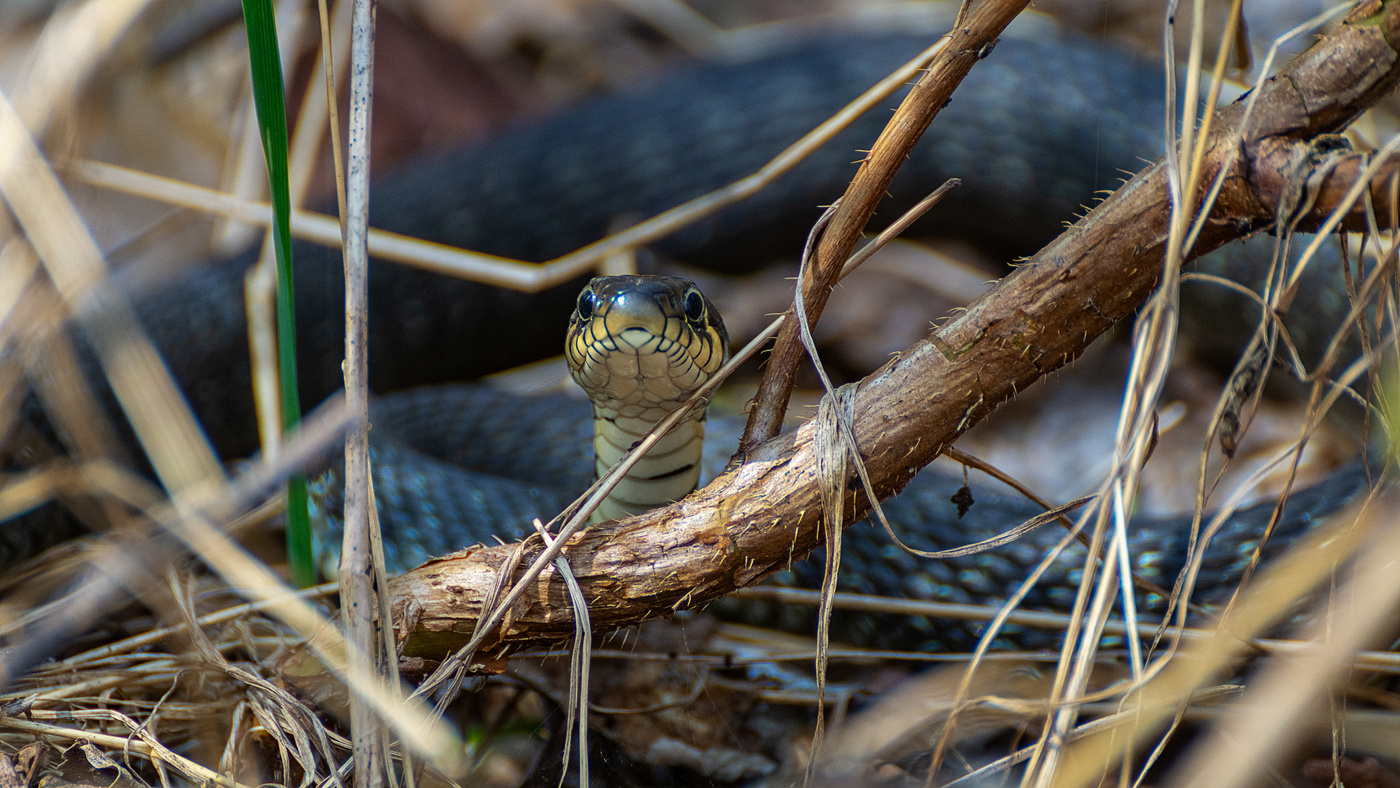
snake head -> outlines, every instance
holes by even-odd
[[[595,277],[581,292],[571,319],[566,346],[572,377],[589,395],[595,406],[641,416],[641,410],[672,409],[685,400],[722,365],[728,354],[728,335],[719,312],[691,280],[677,277],[649,276]]]

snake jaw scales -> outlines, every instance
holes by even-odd
[[[665,417],[681,405],[718,370],[728,356],[728,335],[718,311],[690,280],[677,277],[617,276],[594,278],[580,294],[567,334],[566,351],[572,377],[584,389],[593,404],[595,471],[600,478]],[[594,523],[631,515],[678,500],[694,490],[699,479],[706,414],[702,406],[663,438],[637,463],[593,514]]]

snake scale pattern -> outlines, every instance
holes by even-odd
[[[618,217],[648,216],[746,175],[929,43],[927,37],[863,34],[815,39],[745,64],[701,65],[671,74],[637,91],[598,99],[516,128],[487,143],[427,160],[375,183],[372,225],[438,242],[524,259],[546,260],[601,237]],[[373,413],[377,491],[390,563],[397,570],[471,543],[518,536],[531,516],[552,514],[592,480],[589,405],[561,395],[517,396],[482,386],[433,384],[469,379],[558,352],[580,282],[530,296],[387,264],[371,266],[371,387],[378,392],[411,391],[381,398]],[[1057,232],[1064,220],[1161,150],[1163,77],[1158,66],[1068,32],[1041,25],[1028,38],[1008,37],[975,69],[901,172],[880,215],[891,217],[949,176],[965,183],[918,228],[926,232],[957,233],[1006,258],[1031,252]],[[256,449],[241,291],[251,253],[197,269],[135,302],[137,311],[224,458],[238,458]],[[655,244],[660,254],[722,270],[740,270],[776,252],[792,256],[821,205],[840,194],[854,170],[855,150],[868,146],[888,116],[877,109],[761,194]],[[954,561],[929,563],[903,553],[866,522],[846,532],[842,589],[963,603],[1002,599],[1059,535],[1052,526],[1000,550]],[[1030,503],[985,492],[961,521],[948,498],[963,481],[926,471],[891,506],[891,516],[908,542],[927,551],[965,544],[1001,532],[1039,512]],[[313,405],[340,387],[342,283],[338,253],[299,242],[295,283],[305,405]],[[835,637],[871,645],[962,650],[980,634],[976,625],[861,614],[837,618]],[[1168,586],[1184,557],[1186,535],[1179,521],[1137,521],[1138,572]],[[1273,545],[1281,545],[1365,486],[1358,466],[1294,497]],[[1257,540],[1266,507],[1238,514],[1216,541],[1201,585],[1227,587]],[[1064,608],[1083,557],[1070,551],[1026,603],[1031,607]],[[38,537],[19,520],[0,529],[0,559],[11,560],[64,534],[56,527]],[[738,425],[712,417],[708,442],[712,468],[731,450]],[[1216,263],[1257,287],[1259,254],[1235,252]],[[1336,292],[1311,287],[1294,313],[1323,320]],[[324,479],[320,510],[323,540],[336,535],[335,485]],[[810,585],[821,576],[819,560],[796,564],[779,580]],[[1038,648],[1054,642],[1050,635],[1008,629],[1004,644]],[[810,613],[748,607],[743,615],[770,623]]]

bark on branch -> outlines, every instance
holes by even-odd
[[[1090,342],[1147,300],[1159,280],[1169,212],[1164,163],[1151,165],[954,319],[859,384],[855,429],[878,494],[891,495],[966,430],[1019,391],[1078,356]],[[748,454],[744,462],[686,500],[652,513],[591,528],[576,536],[564,551],[589,600],[595,632],[626,626],[701,604],[762,579],[818,546],[821,514],[810,426],[766,442]],[[1200,254],[1271,223],[1293,165],[1311,154],[1314,136],[1340,130],[1400,80],[1400,58],[1390,43],[1400,31],[1400,0],[1371,3],[1263,86],[1249,128],[1240,129],[1243,107],[1237,104],[1220,111],[1211,140],[1206,179],[1228,167],[1224,191],[1195,251]],[[390,590],[405,673],[416,673],[463,644],[472,632],[483,599],[514,546],[473,548],[436,560],[391,581]],[[547,572],[509,615],[481,658],[568,640],[574,631],[563,583]],[[1339,166],[1325,179],[1317,207],[1299,222],[1299,229],[1317,228],[1360,170]],[[284,663],[284,676],[304,678],[318,671],[305,651]],[[1378,214],[1390,215],[1389,188],[1378,179],[1372,190]],[[849,523],[869,509],[863,495],[850,498]],[[1356,210],[1351,226],[1363,226]],[[539,552],[531,545],[524,560]]]

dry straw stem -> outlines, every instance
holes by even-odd
[[[811,265],[805,267],[801,282],[802,307],[810,324],[816,324],[841,273],[844,261],[850,256],[901,164],[977,61],[987,54],[1003,30],[1029,3],[1019,0],[980,3],[970,11],[964,8],[940,50],[911,92],[907,95],[861,165],[820,236]],[[790,322],[779,331],[739,446],[743,452],[779,434],[799,365],[805,353],[796,323]]]
[[[1196,643],[1148,681],[1136,687],[1122,704],[1132,725],[1125,731],[1078,740],[1061,755],[1061,767],[1046,784],[1056,788],[1074,788],[1098,783],[1104,766],[1161,731],[1181,710],[1193,691],[1205,686],[1242,653],[1246,639],[1286,618],[1299,589],[1311,589],[1325,583],[1350,556],[1362,556],[1338,590],[1338,598],[1357,600],[1355,610],[1317,611],[1307,643],[1287,658],[1274,662],[1243,702],[1234,704],[1224,717],[1237,721],[1233,728],[1221,728],[1190,763],[1177,766],[1168,785],[1198,783],[1200,775],[1211,774],[1211,785],[1228,786],[1258,774],[1265,755],[1285,752],[1306,718],[1305,712],[1326,684],[1350,664],[1350,655],[1372,638],[1377,623],[1389,610],[1399,589],[1392,569],[1382,569],[1394,560],[1397,539],[1393,533],[1381,536],[1382,524],[1394,518],[1390,501],[1376,507],[1370,500],[1339,514],[1335,522],[1310,534],[1297,549],[1270,566],[1213,637]],[[1378,582],[1377,571],[1388,573],[1387,582]],[[1280,688],[1278,677],[1289,676],[1286,687]],[[1319,606],[1330,607],[1336,602],[1325,598]],[[1215,761],[1203,769],[1204,761],[1214,755]]]
[[[197,783],[224,788],[251,788],[172,751],[128,718],[98,710],[91,713],[74,712],[61,715],[53,712],[32,712],[33,719],[7,718],[3,723],[6,728],[52,739],[91,743],[117,751],[134,754],[174,768]],[[114,717],[132,729],[132,735],[116,736],[95,732],[88,727],[68,727],[41,721],[47,719],[63,719],[77,722]]]
[[[1394,562],[1400,555],[1400,532],[1383,526],[1393,523],[1396,510],[1393,497],[1362,515],[1370,518],[1360,529],[1375,535],[1357,553],[1356,565],[1345,571],[1335,599],[1319,603],[1328,608],[1315,618],[1308,633],[1312,648],[1269,664],[1238,704],[1234,704],[1211,737],[1196,748],[1194,755],[1178,766],[1168,785],[1188,785],[1195,776],[1210,774],[1217,788],[1248,785],[1271,764],[1291,752],[1303,730],[1297,722],[1322,705],[1327,689],[1337,684],[1351,668],[1351,655],[1386,631],[1389,619],[1400,596],[1400,575],[1394,571]],[[1205,646],[1190,656],[1203,656],[1202,663],[1214,656]],[[1212,644],[1223,651],[1229,647],[1223,644]]]
[[[464,250],[380,230],[369,230],[369,249],[372,257],[406,263],[427,270],[525,292],[535,292],[568,282],[617,252],[633,249],[667,235],[721,209],[756,194],[855,120],[909,82],[942,44],[925,50],[774,157],[756,172],[715,191],[700,196],[614,234],[551,261],[537,264]],[[66,174],[90,184],[263,225],[271,223],[271,207],[267,203],[251,201],[239,196],[99,162],[79,161],[69,163]],[[293,236],[333,247],[341,243],[340,225],[333,217],[297,209],[292,212]]]
[[[372,94],[374,70],[375,13],[372,0],[340,0],[352,4],[351,23],[350,107],[347,150],[348,158],[342,199],[345,281],[345,357],[343,365],[347,405],[358,419],[345,441],[344,525],[340,572],[342,583],[340,598],[346,632],[347,652],[352,675],[373,676],[394,687],[388,647],[380,648],[375,621],[387,617],[387,605],[382,593],[385,570],[383,550],[371,492],[369,442],[368,297],[368,225],[370,191]],[[398,783],[387,766],[384,732],[372,698],[351,695],[350,712],[355,764],[354,785],[358,788]]]
[[[969,308],[860,383],[855,409],[855,431],[878,495],[892,495],[958,436],[1016,393],[1076,357],[1089,343],[1144,302],[1158,283],[1170,209],[1164,163],[1151,165]],[[813,550],[819,541],[821,512],[811,426],[764,443],[705,489],[672,506],[589,529],[570,538],[565,553],[588,598],[596,632],[629,625],[701,604],[757,581]],[[1269,227],[1280,190],[1280,163],[1310,151],[1310,137],[1340,130],[1400,80],[1400,59],[1390,44],[1400,26],[1400,2],[1365,6],[1261,88],[1249,128],[1239,129],[1242,108],[1237,104],[1220,111],[1206,159],[1205,178],[1230,167],[1214,216],[1203,228],[1197,253],[1204,253],[1257,228]],[[515,545],[467,549],[395,578],[390,585],[403,671],[417,674],[465,643],[484,599]],[[488,645],[498,655],[566,640],[574,630],[565,590],[559,579],[545,575],[515,605]],[[1360,170],[1341,168],[1324,180],[1318,206],[1302,219],[1300,229],[1317,228]],[[285,661],[283,671],[312,690],[321,671],[304,652]],[[1391,211],[1387,188],[1370,189],[1379,214]],[[848,498],[852,520],[869,509],[863,495]],[[1348,215],[1346,225],[1360,229],[1365,219],[1360,210]],[[531,544],[526,560],[540,549]]]

